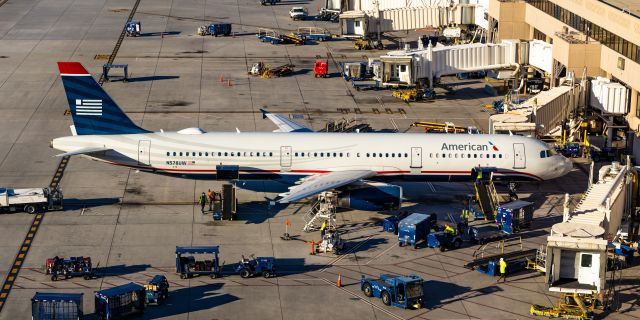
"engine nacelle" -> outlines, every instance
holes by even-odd
[[[339,194],[338,201],[338,207],[347,208],[358,210],[369,211],[396,210],[400,208],[402,201],[402,187],[383,183],[366,183],[364,185],[344,190]]]

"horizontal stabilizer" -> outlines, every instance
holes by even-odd
[[[86,148],[82,148],[72,151],[61,154],[55,155],[58,157],[70,156],[86,154],[91,153],[106,151],[111,150],[110,148],[98,147],[88,147]]]

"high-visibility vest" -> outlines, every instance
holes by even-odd
[[[507,264],[506,261],[502,260],[501,262],[500,260],[500,273],[506,273]]]
[[[456,233],[455,229],[448,225],[446,225],[445,228],[445,232],[452,233],[450,234],[454,234]]]
[[[462,220],[468,220],[469,214],[469,210],[467,209],[463,209],[462,212],[461,216]]]

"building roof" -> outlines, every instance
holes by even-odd
[[[636,0],[599,0],[602,2],[619,9],[622,11],[628,12],[636,17],[640,19],[640,1]]]

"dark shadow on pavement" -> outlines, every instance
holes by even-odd
[[[128,81],[131,82],[136,82],[153,81],[160,80],[177,79],[181,77],[179,76],[144,76],[146,77],[141,77],[129,78]]]
[[[214,309],[219,306],[239,300],[240,298],[230,294],[222,293],[221,290],[224,285],[223,283],[214,283],[210,284],[205,284],[194,287],[185,287],[169,291],[169,299],[159,306],[151,305],[145,309],[144,318],[153,319],[182,315],[192,312]]]

